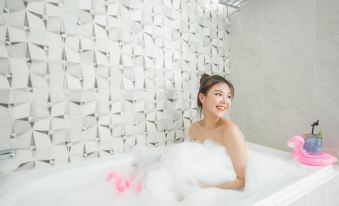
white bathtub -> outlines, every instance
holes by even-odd
[[[88,201],[85,197],[94,193],[87,193],[91,190],[83,188],[98,187],[92,183],[98,181],[103,181],[108,171],[133,161],[133,157],[122,154],[118,154],[114,156],[102,159],[96,159],[65,165],[56,166],[49,168],[41,168],[28,171],[22,171],[0,176],[0,206],[6,206],[33,205],[37,206],[42,205],[64,205],[63,200],[73,196],[81,197]],[[275,159],[274,165],[267,165],[266,171],[271,174],[269,179],[265,179],[266,173],[261,169],[258,178],[266,181],[258,181],[260,184],[246,188],[243,192],[239,192],[236,196],[231,196],[227,205],[238,206],[254,205],[255,206],[278,205],[288,205],[307,193],[331,179],[338,173],[334,166],[322,167],[312,167],[301,165],[292,160],[290,153],[281,151],[258,145],[248,142],[249,150],[255,152],[259,152]],[[82,205],[82,202],[68,202],[69,205]],[[93,205],[101,206],[97,197]],[[223,191],[222,195],[226,198],[227,191]],[[277,174],[273,179],[271,175],[275,173]],[[161,152],[163,148],[158,151],[154,149],[154,152]],[[291,166],[287,169],[285,168],[287,164]],[[104,190],[111,188],[100,188]]]

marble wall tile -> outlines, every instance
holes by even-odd
[[[305,11],[310,9],[314,7],[314,0],[287,0],[283,1],[279,0],[262,0],[262,11],[263,25],[266,25],[274,23],[279,21],[283,21],[287,18],[294,15]],[[258,1],[257,4],[261,4]]]
[[[232,17],[230,21],[230,31],[233,35],[229,38],[233,38],[235,40],[230,41],[230,47],[232,47],[232,60],[231,65],[235,61],[239,61],[246,60],[249,58],[255,58],[259,56],[261,51],[261,28],[260,7],[256,6],[252,6],[253,4],[249,4],[243,9],[248,9],[249,15],[245,16],[235,13]],[[249,16],[251,15],[255,17]]]
[[[311,130],[310,124],[311,124],[315,117],[314,112],[310,111],[308,112],[296,110],[273,110],[265,109],[263,116],[262,129],[263,127],[262,133],[264,137],[262,144],[267,145],[272,147],[291,151],[291,149],[288,149],[287,140],[290,136],[295,135],[301,135],[306,132],[310,132]]]
[[[338,97],[339,93],[333,88],[338,88],[339,72],[338,68],[339,46],[338,32],[339,30],[337,25],[338,21],[338,13],[339,5],[337,1],[316,1],[315,14],[316,12],[315,31],[315,87],[315,111],[317,115],[322,123],[322,131],[324,134],[324,143],[326,150],[338,156],[339,152],[338,146],[339,144],[339,134],[337,131],[337,126],[339,123],[338,115],[339,111],[337,106],[339,101]]]
[[[259,58],[255,59],[251,59],[247,61],[240,63],[238,72],[233,75],[239,75],[240,77],[247,76],[247,79],[240,79],[236,86],[236,91],[239,90],[235,98],[242,98],[237,102],[241,101],[242,111],[244,117],[244,123],[243,128],[252,132],[258,133],[260,134],[262,130],[262,122],[263,106],[262,79],[261,62]],[[233,104],[235,105],[238,103],[236,102]]]
[[[318,0],[315,0],[315,24],[316,28],[315,33],[317,39],[330,38],[339,35],[339,28],[338,24],[339,20],[338,18],[339,6],[339,2],[334,0],[326,0],[322,1]]]
[[[309,11],[304,13],[296,15],[278,23],[264,27],[263,32],[262,62],[263,68],[263,84],[265,103],[265,107],[275,109],[295,109],[308,111],[313,109],[313,71],[314,69],[313,32],[314,27],[312,23],[313,19],[313,12]]]
[[[243,8],[237,13],[231,16],[230,37],[232,79],[240,92],[238,98],[234,103],[234,109],[231,117],[239,121],[239,125],[244,131],[250,141],[282,149],[289,150],[286,145],[287,138],[291,135],[310,131],[310,124],[319,119],[321,125],[316,129],[322,131],[324,138],[324,149],[339,157],[337,128],[338,122],[338,98],[339,94],[337,90],[339,77],[338,72],[338,31],[337,27],[339,3],[334,0],[316,1],[279,1],[258,0],[249,2],[250,7],[261,12],[261,21],[249,21],[247,27],[256,34],[252,36],[261,36],[258,42],[252,39],[242,42],[244,33],[243,22],[255,12],[250,9]],[[264,97],[261,103],[262,110],[258,112],[258,105],[251,105],[247,103],[253,94],[259,94],[259,90]],[[253,56],[245,54],[251,52],[255,45],[261,45],[257,56],[258,62],[253,62]],[[262,127],[246,122],[247,118],[262,122]],[[261,81],[261,84],[248,84],[248,80],[258,76],[257,81]],[[256,75],[249,71],[248,67],[256,67],[260,65]],[[255,14],[253,18],[257,19],[259,15]],[[242,47],[245,43],[248,47]]]

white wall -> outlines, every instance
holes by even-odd
[[[312,131],[310,125],[313,121],[320,120],[320,126],[316,129],[322,131],[325,150],[339,157],[339,132],[338,128],[339,122],[339,69],[338,65],[339,49],[339,1],[333,0],[252,0],[237,13],[231,16],[230,38],[231,60],[232,79],[238,92],[233,106],[233,117],[244,131],[248,140],[265,145],[287,150],[287,137]]]

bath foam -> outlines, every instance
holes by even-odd
[[[199,181],[214,183],[234,177],[234,173],[231,162],[224,148],[220,145],[210,142],[201,143],[185,142],[166,147],[154,153],[146,149],[137,151],[122,156],[118,155],[104,161],[97,160],[93,163],[67,170],[61,170],[41,176],[29,184],[20,184],[21,175],[14,179],[20,182],[10,184],[23,185],[15,188],[15,192],[9,192],[0,198],[1,206],[35,205],[68,206],[75,205],[90,206],[94,205],[103,206],[109,205],[130,206],[149,206],[156,205],[181,206],[215,205],[230,205],[249,196],[261,185],[261,189],[271,190],[276,184],[273,180],[280,179],[281,182],[286,178],[301,172],[300,165],[278,156],[269,156],[254,150],[248,150],[248,162],[246,178],[246,188],[242,191],[226,190],[215,188],[203,188],[199,187]],[[106,175],[113,170],[125,175],[133,174],[136,168],[144,174],[144,187],[138,195],[133,190],[127,190],[123,193],[118,193],[111,182],[106,182]]]
[[[136,158],[133,164],[136,171],[125,175],[134,175],[140,173],[144,174],[143,181],[143,188],[140,194],[134,194],[130,191],[125,192],[118,197],[119,201],[119,205],[128,205],[128,202],[137,202],[142,205],[176,205],[183,201],[186,197],[195,192],[204,189],[199,186],[203,183],[210,185],[216,185],[235,178],[235,174],[230,160],[223,146],[217,144],[210,141],[203,142],[205,143],[186,142],[170,146],[166,151],[161,154],[155,155],[142,148],[138,148],[133,154]]]
[[[192,142],[186,142],[170,146],[160,156],[156,157],[145,150],[134,155],[138,157],[136,161],[142,171],[143,167],[148,168],[145,177],[143,191],[138,195],[134,195],[130,193],[123,194],[119,201],[119,205],[133,206],[128,202],[138,202],[138,205],[147,206],[163,205],[174,206],[174,205],[187,206],[210,205],[213,201],[213,205],[224,205],[239,197],[240,193],[244,193],[247,188],[253,190],[257,184],[268,184],[271,179],[289,172],[288,162],[285,162],[278,158],[268,158],[259,152],[253,151],[248,151],[248,167],[246,177],[247,181],[245,190],[244,191],[230,190],[225,190],[213,187],[206,188],[201,187],[201,183],[209,185],[217,185],[226,181],[234,180],[236,176],[230,159],[225,148],[221,145],[208,140],[202,143]],[[270,168],[266,165],[273,165],[279,161],[278,167]],[[282,172],[277,174],[277,169]]]

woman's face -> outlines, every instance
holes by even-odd
[[[224,83],[219,83],[212,86],[206,95],[205,95],[201,93],[199,95],[200,100],[202,104],[202,110],[205,116],[210,115],[218,117],[224,117],[225,113],[229,110],[231,105],[232,95],[231,91],[228,85]]]

